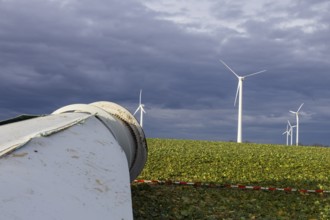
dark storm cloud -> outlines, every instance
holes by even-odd
[[[143,86],[140,82],[147,78],[157,78],[157,74],[163,77],[164,72],[154,71],[155,65],[150,63],[158,62],[172,74],[177,72],[176,68],[182,66],[178,61],[176,66],[172,65],[168,67],[163,63],[163,59],[172,60],[173,64],[181,56],[179,51],[174,51],[177,44],[181,44],[182,48],[190,46],[181,40],[185,36],[178,34],[173,40],[168,36],[170,32],[176,31],[174,26],[161,22],[156,22],[142,13],[147,13],[143,7],[132,2],[113,1],[115,2],[99,1],[91,5],[87,2],[71,3],[61,6],[61,2],[33,1],[28,4],[23,1],[2,2],[1,14],[4,25],[1,29],[1,39],[2,75],[9,80],[2,83],[10,83],[13,95],[17,88],[33,89],[36,93],[45,92],[51,95],[67,96],[67,94],[74,93],[80,99],[88,99],[88,96],[95,97],[107,92],[121,94],[134,85]],[[154,39],[158,39],[157,44]]]
[[[91,5],[87,2],[69,2],[65,4],[60,1],[39,1],[35,0],[28,3],[24,1],[10,1],[1,3],[1,17],[2,25],[0,29],[1,37],[1,68],[2,79],[1,87],[3,91],[2,108],[17,109],[22,112],[37,113],[49,112],[61,105],[77,102],[87,103],[96,99],[122,102],[131,101],[138,90],[146,87],[149,91],[153,91],[149,98],[149,102],[160,106],[172,108],[179,108],[198,105],[194,97],[187,93],[184,89],[196,91],[198,88],[211,86],[205,80],[208,71],[204,69],[209,58],[207,54],[212,48],[212,40],[208,41],[197,35],[189,35],[171,23],[153,19],[153,13],[134,1],[98,1]]]
[[[0,1],[0,115],[1,119],[21,113],[39,114],[48,113],[67,104],[92,102],[100,100],[113,101],[123,105],[133,112],[136,108],[139,90],[143,88],[143,101],[146,105],[145,131],[148,136],[157,137],[223,140],[235,140],[237,111],[233,104],[238,80],[219,61],[220,57],[238,73],[244,75],[267,68],[267,73],[246,79],[244,83],[244,140],[260,142],[283,143],[282,133],[288,118],[293,122],[295,118],[287,111],[296,109],[304,101],[301,129],[306,138],[303,142],[313,143],[318,142],[329,144],[326,133],[328,114],[329,91],[327,87],[330,80],[329,47],[327,40],[329,36],[329,5],[324,1],[291,1],[287,4],[268,3],[252,12],[243,7],[241,2],[215,2],[209,14],[223,25],[206,25],[203,20],[185,23],[161,19],[161,17],[187,15],[190,10],[183,8],[175,13],[152,10],[139,1],[98,0],[94,1],[36,0],[26,1],[20,0]],[[313,137],[308,130],[321,131]]]
[[[328,112],[318,112],[316,106],[320,105],[325,108],[326,102],[320,97],[328,97],[329,93],[326,85],[329,81],[329,57],[328,53],[329,49],[325,39],[329,34],[329,27],[327,23],[327,13],[313,10],[319,6],[316,2],[311,5],[306,5],[305,1],[299,1],[292,4],[288,7],[273,8],[279,10],[287,16],[272,16],[268,19],[261,19],[257,16],[249,18],[243,12],[230,15],[231,20],[240,19],[245,20],[239,26],[245,33],[235,33],[221,48],[220,53],[232,63],[239,63],[235,70],[243,75],[252,69],[256,71],[258,67],[268,69],[267,76],[259,76],[254,79],[247,79],[245,83],[245,125],[250,131],[255,124],[259,130],[269,129],[273,136],[281,126],[284,130],[286,118],[294,122],[294,117],[288,113],[288,109],[298,108],[301,101],[306,103],[303,109],[307,113],[302,115],[305,121],[303,132],[308,136],[307,141],[316,143],[318,139],[308,135],[308,129],[312,130],[318,127],[323,127],[322,132],[324,136],[323,141],[329,142],[326,137],[328,120],[318,121],[317,116],[324,119],[328,118]],[[248,138],[261,140],[260,132],[247,132]],[[299,24],[305,22],[297,19],[310,19],[311,24]],[[273,13],[269,7],[267,13]],[[294,23],[286,26],[288,21]],[[227,15],[219,14],[220,18]],[[261,132],[267,136],[267,131]],[[225,4],[220,7],[227,7]],[[231,63],[232,68],[236,67]]]

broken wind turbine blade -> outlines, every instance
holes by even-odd
[[[133,219],[130,184],[141,172],[147,159],[147,146],[144,132],[134,117],[124,108],[114,103],[108,102],[97,102],[86,105],[82,104],[76,104],[63,107],[48,115],[7,124],[0,126],[0,162],[1,184],[0,194],[3,202],[0,207],[2,219],[105,219],[109,218],[116,219]]]

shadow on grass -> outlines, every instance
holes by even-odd
[[[302,194],[298,192],[262,191],[235,189],[227,189],[186,186],[136,184],[132,184],[132,194],[134,219],[330,219],[330,196],[327,194]]]

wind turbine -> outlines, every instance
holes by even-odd
[[[137,109],[136,110],[133,115],[135,115],[140,109],[140,126],[143,127],[143,113],[146,113],[144,109],[144,104],[141,103],[142,99],[142,88],[140,91],[139,101],[139,105]]]
[[[299,144],[299,112],[302,107],[304,104],[305,103],[302,103],[296,112],[290,110],[290,112],[296,115],[296,146],[300,145]]]
[[[293,128],[297,127],[296,126],[295,124],[293,127],[288,119],[289,132],[288,130],[291,140],[290,139],[290,144],[292,147],[293,139]]]
[[[289,139],[290,133],[289,126],[288,124],[285,133],[284,131],[282,135],[285,135],[286,133],[286,144],[288,147],[289,143]]]
[[[242,141],[242,113],[243,95],[243,82],[246,77],[248,77],[259,74],[266,71],[267,70],[264,70],[250,74],[244,76],[240,76],[233,71],[225,62],[220,59],[220,62],[224,65],[236,76],[238,80],[238,84],[235,98],[234,105],[235,106],[236,106],[237,96],[238,98],[238,103],[239,101],[238,110],[238,122],[237,139],[237,143],[241,143]]]

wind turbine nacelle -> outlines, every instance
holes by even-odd
[[[130,183],[140,174],[146,162],[147,156],[147,146],[144,132],[132,114],[119,105],[109,102],[97,102],[86,105],[82,104],[69,105],[59,109],[49,115],[11,123],[3,123],[0,127],[0,178],[1,184],[0,193],[2,202],[0,207],[1,219],[60,219],[133,219]]]

